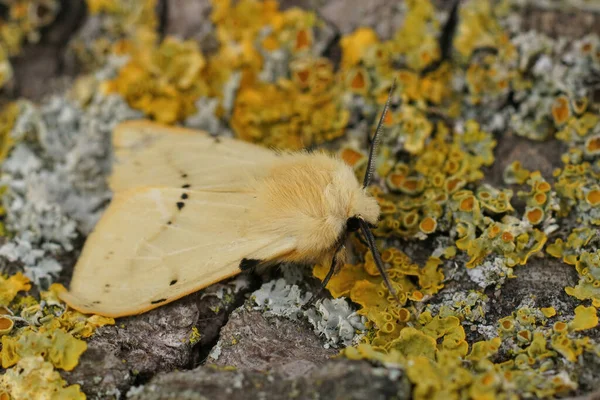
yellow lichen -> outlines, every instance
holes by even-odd
[[[543,313],[545,317],[549,318],[555,316],[556,314],[556,309],[555,311],[554,307],[548,307],[546,308],[541,308],[541,312]]]
[[[435,357],[436,347],[436,342],[435,338],[411,327],[405,327],[400,332],[399,337],[389,343],[386,349],[396,350],[405,357],[424,357],[434,361]]]
[[[409,0],[407,4],[408,9],[404,19],[404,23],[401,28],[397,31],[390,45],[391,49],[393,53],[406,55],[406,61],[408,66],[415,70],[421,70],[435,61],[440,57],[438,45],[436,38],[440,27],[439,23],[434,16],[435,7],[428,1]]]
[[[16,337],[2,336],[2,367],[7,368],[11,367],[21,359],[34,356],[41,356],[47,361],[51,362],[55,367],[70,371],[77,365],[80,355],[86,350],[87,346],[85,342],[75,338],[70,334],[58,329],[47,330],[43,329],[39,331],[25,330]]]
[[[504,180],[507,184],[524,184],[529,177],[532,172],[522,167],[521,163],[518,161],[514,161],[508,165],[504,172],[503,176]]]
[[[570,112],[569,101],[566,96],[563,95],[556,98],[552,106],[552,114],[554,122],[558,127],[564,124],[570,116]]]
[[[118,92],[134,108],[144,112],[150,117],[164,123],[172,123],[183,119],[196,111],[194,103],[202,95],[207,95],[209,89],[203,77],[203,73],[206,62],[195,41],[182,41],[168,36],[157,48],[149,48],[141,47],[134,52],[131,61],[121,68],[118,75],[115,79],[104,84],[103,90],[107,92]]]
[[[597,311],[595,307],[586,307],[581,305],[575,308],[575,316],[573,320],[569,325],[572,330],[577,331],[585,330],[595,328],[598,324],[598,320]]]
[[[302,89],[296,82],[281,80],[276,84],[258,83],[243,89],[238,93],[231,121],[231,126],[239,137],[248,141],[260,143],[274,148],[299,149],[332,140],[342,135],[349,119],[349,113],[341,106],[333,80],[329,78],[329,83],[323,83],[327,79],[325,75],[320,78],[318,88],[309,82],[308,88]],[[312,74],[324,69],[329,72],[325,73],[331,78],[333,71],[330,62],[316,59],[310,69]]]
[[[201,335],[197,327],[195,326],[193,326],[189,336],[189,343],[192,345],[194,345],[200,341],[201,337]]]
[[[7,2],[3,4],[2,17],[2,23],[0,26],[0,89],[13,77],[13,69],[8,58],[16,56],[21,52],[23,44],[27,42],[32,43],[37,43],[41,37],[40,31],[53,22],[58,14],[61,7],[59,2],[55,0],[21,0]]]
[[[156,0],[119,1],[115,0],[86,0],[88,9],[92,15],[110,20],[103,30],[103,34],[92,40],[87,36],[74,38],[68,45],[84,69],[91,71],[105,64],[108,58],[114,54],[120,55],[129,54],[135,48],[142,46],[151,46],[158,38],[157,30],[159,22],[155,11],[158,6]]]
[[[366,52],[375,44],[379,42],[376,32],[370,28],[361,27],[356,30],[352,34],[346,35],[341,39],[340,44],[342,51],[342,59],[341,64],[342,68],[350,68],[358,65],[361,60],[365,55]]]
[[[0,393],[4,393],[10,396],[9,399],[16,400],[44,399],[55,400],[85,400],[86,396],[81,391],[79,385],[67,385],[58,372],[54,370],[52,364],[46,361],[40,356],[28,356],[18,361],[17,367],[7,370],[4,374],[0,376]]]
[[[11,135],[11,131],[15,123],[20,112],[20,108],[18,103],[15,102],[4,105],[0,114],[0,161],[3,161],[6,157],[14,144],[14,140]],[[0,82],[0,88],[2,85],[1,80]]]
[[[14,299],[18,292],[23,291],[27,291],[31,289],[31,285],[29,279],[22,274],[19,272],[7,278],[0,275],[0,306],[8,306]]]
[[[13,319],[7,316],[0,316],[0,336],[4,335],[11,332],[14,326],[14,322]]]

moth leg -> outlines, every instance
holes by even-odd
[[[329,270],[320,287],[302,307],[303,311],[304,310],[308,309],[314,302],[320,298],[323,291],[334,274],[338,272],[341,267],[343,263],[338,261],[342,258],[338,256],[343,253],[342,251],[345,247],[343,241],[338,247],[333,255],[331,265]]]

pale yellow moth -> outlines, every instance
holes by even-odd
[[[389,97],[371,145],[368,169],[363,184],[358,182],[351,168],[338,158],[319,152],[278,153],[246,142],[227,138],[216,139],[203,132],[162,125],[147,121],[133,121],[120,124],[113,132],[114,166],[108,183],[115,194],[112,201],[86,242],[74,271],[69,291],[59,295],[69,306],[81,312],[116,317],[138,314],[160,306],[255,266],[271,265],[282,262],[332,263],[324,285],[345,260],[345,242],[349,231],[361,230],[390,291],[394,294],[368,226],[377,223],[380,211],[377,201],[365,191],[373,172],[373,157],[380,128],[389,104]]]

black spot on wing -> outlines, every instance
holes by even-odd
[[[99,301],[94,301],[91,303],[96,305],[102,303]]]
[[[178,281],[177,279],[173,279],[173,281],[172,279],[169,285],[171,286],[175,285]]]
[[[189,184],[185,184],[181,186],[183,187],[181,188],[187,189],[191,187],[191,185]]]
[[[176,205],[178,209],[179,210],[183,209],[183,208],[185,205],[186,204],[182,201],[178,202],[177,201]]]
[[[263,261],[254,259],[249,259],[243,258],[245,259],[242,259],[239,265],[240,270],[242,271],[246,271],[255,268]]]
[[[182,173],[181,176],[181,178],[185,179],[189,176],[185,173]]]
[[[181,196],[181,199],[184,200],[188,199],[189,195],[187,193],[183,193]]]
[[[159,299],[157,300],[151,301],[151,304],[158,304],[166,301],[168,299],[164,298],[161,298],[163,299]]]

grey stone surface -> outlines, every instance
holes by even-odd
[[[311,326],[305,321],[293,321],[289,319],[274,317],[267,318],[259,311],[250,309],[246,306],[242,306],[232,313],[228,322],[222,329],[217,348],[213,350],[207,361],[223,367],[232,366],[241,370],[264,371],[277,371],[280,375],[292,378],[301,376],[323,364],[329,358],[339,352],[334,349],[325,349],[320,339],[315,335]]]
[[[119,393],[125,393],[132,384],[146,381],[159,372],[191,368],[202,360],[217,340],[220,329],[226,321],[235,305],[243,298],[246,290],[242,289],[227,296],[221,296],[230,286],[223,284],[217,284],[177,301],[138,316],[116,319],[116,325],[102,327],[88,342],[88,349],[81,358],[78,367],[72,372],[62,374],[70,384],[78,383],[90,399],[118,398]],[[196,326],[201,338],[192,341],[192,331]]]
[[[132,390],[129,399],[138,400],[156,400],[177,399],[181,400],[260,399],[276,400],[281,399],[345,399],[349,400],[368,399],[372,400],[387,399],[408,399],[410,394],[410,385],[400,371],[372,367],[367,362],[339,361],[331,361],[309,374],[291,379],[276,373],[262,373],[251,371],[228,370],[209,366],[200,367],[194,370],[160,375],[138,390]]]

